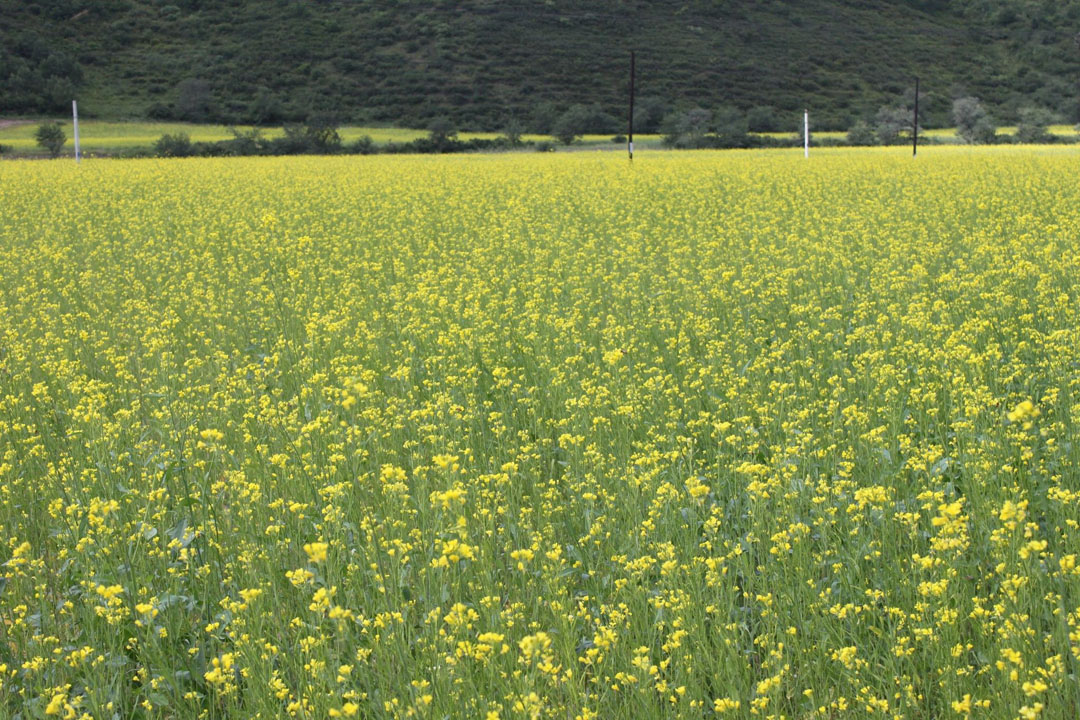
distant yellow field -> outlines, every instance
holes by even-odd
[[[193,141],[218,141],[232,137],[226,125],[198,125],[181,123],[107,122],[90,120],[80,122],[80,141],[83,148],[88,152],[150,147],[164,134],[186,133]],[[346,143],[368,136],[378,143],[407,142],[427,136],[427,130],[374,127],[345,126],[338,130]],[[22,151],[36,149],[34,135],[38,123],[26,123],[0,128],[0,143]],[[463,139],[492,139],[498,137],[498,132],[463,132],[458,135]],[[61,124],[68,139],[68,150],[73,146],[73,126],[69,120]],[[610,142],[611,135],[587,135],[582,139],[586,142]],[[265,128],[262,133],[268,138],[282,135],[282,128]],[[553,140],[550,136],[526,135],[525,140]],[[251,131],[251,126],[236,126],[241,131]],[[643,140],[654,139],[642,135]]]
[[[89,120],[80,122],[80,136],[82,148],[89,153],[151,147],[164,134],[186,133],[193,141],[216,141],[231,138],[229,127],[221,125],[199,125],[180,123],[136,122],[109,122]],[[346,144],[368,135],[377,143],[408,142],[428,135],[427,130],[378,127],[344,126],[339,131]],[[25,123],[0,128],[0,144],[25,152],[37,150],[34,134],[38,123]],[[944,141],[956,140],[954,129],[925,130],[925,136]],[[604,147],[612,140],[612,135],[587,135],[582,138],[583,143]],[[495,132],[462,132],[458,135],[462,139],[494,139],[500,135]],[[843,139],[847,133],[840,131],[812,131],[812,137],[819,139]],[[644,147],[659,145],[659,135],[636,135],[635,139]],[[1051,133],[1063,136],[1076,135],[1075,127],[1067,125],[1057,125],[1050,128]],[[70,119],[62,124],[68,140],[66,148],[69,152],[73,147],[73,128]],[[526,134],[523,139],[537,142],[553,140],[550,136]],[[282,135],[282,128],[265,128],[262,133],[268,138]],[[793,137],[793,132],[781,133],[761,133],[766,136],[781,138]],[[1007,135],[1016,132],[1014,127],[1002,127],[998,133]],[[251,130],[251,126],[237,126],[242,132]]]

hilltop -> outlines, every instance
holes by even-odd
[[[421,126],[443,115],[462,128],[499,129],[512,117],[533,129],[570,104],[595,105],[602,125],[624,115],[628,51],[638,51],[639,98],[658,113],[675,106],[758,108],[757,122],[787,131],[803,106],[811,107],[819,128],[842,128],[909,93],[915,73],[928,91],[928,125],[946,125],[951,98],[964,94],[979,95],[1002,123],[1013,121],[1017,109],[1029,104],[1050,108],[1069,123],[1080,119],[1080,46],[1080,0],[862,0],[737,1],[675,0],[484,0],[446,1],[296,0],[208,2],[199,0],[0,0],[0,115],[64,113],[75,94],[88,117],[279,123],[323,112],[342,122]]]

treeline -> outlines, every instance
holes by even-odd
[[[1020,108],[1017,114],[1018,123],[1015,134],[1000,134],[995,120],[977,97],[966,96],[955,99],[952,104],[952,120],[959,140],[968,144],[998,144],[1009,143],[1042,144],[1060,142],[1075,142],[1076,138],[1058,136],[1051,134],[1048,127],[1060,118],[1046,108],[1029,106]],[[919,118],[915,119],[914,92],[909,92],[907,101],[898,105],[881,107],[872,120],[859,120],[849,130],[846,137],[847,144],[860,146],[889,145],[908,142],[917,125],[918,132],[923,132],[922,97],[920,93]]]
[[[552,121],[577,103],[607,112],[587,133],[624,132],[628,51],[637,49],[639,90],[666,102],[661,118],[686,100],[710,109],[727,102],[744,112],[781,117],[780,127],[750,127],[751,132],[794,131],[792,118],[809,104],[820,130],[848,130],[859,118],[872,126],[876,109],[899,95],[916,73],[932,91],[926,98],[926,125],[946,127],[954,98],[978,95],[1003,123],[1015,124],[1020,107],[1046,107],[1072,123],[1080,119],[1076,33],[1080,26],[1080,0],[806,0],[802,2],[635,1],[511,0],[360,2],[353,0],[0,0],[0,113],[51,116],[78,98],[85,118],[137,118],[270,126],[304,122],[311,112],[333,112],[345,123],[420,127],[443,115],[462,127],[496,130],[514,116],[531,132],[555,132],[530,125],[534,115]]]
[[[17,37],[10,44],[0,43],[0,112],[16,114],[53,114],[70,110],[72,100],[83,81],[83,71],[74,56],[57,49],[39,36],[29,34]]]
[[[421,154],[474,152],[533,148],[541,150],[550,149],[550,143],[535,143],[522,141],[520,134],[505,135],[492,139],[459,140],[456,130],[444,122],[433,123],[427,136],[407,142],[376,143],[368,135],[348,143],[343,140],[336,125],[324,120],[314,120],[304,124],[288,124],[283,127],[283,135],[276,137],[266,137],[261,129],[241,130],[230,128],[233,138],[217,141],[205,141],[193,142],[186,133],[165,134],[156,141],[150,154],[160,157],[208,157],[354,154],[358,155],[406,153]],[[129,155],[148,154],[144,151],[132,151]]]

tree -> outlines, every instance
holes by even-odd
[[[675,112],[668,115],[662,124],[663,140],[665,145],[684,149],[704,146],[706,137],[712,123],[712,113],[704,109],[697,108],[682,112]]]
[[[60,124],[56,122],[47,122],[38,126],[35,135],[37,145],[47,150],[52,158],[58,157],[66,141],[66,136]]]
[[[156,155],[160,157],[187,157],[194,154],[194,148],[189,136],[187,133],[180,132],[175,134],[164,134],[156,141],[154,147]]]
[[[522,141],[522,136],[524,132],[524,127],[522,123],[515,118],[510,118],[507,122],[503,130],[503,136],[510,145],[515,146],[519,146]]]
[[[730,106],[722,106],[713,113],[713,128],[722,146],[739,146],[745,144],[748,133],[748,124],[746,116],[737,108]]]
[[[849,130],[847,136],[847,141],[850,145],[859,146],[867,146],[874,145],[876,136],[874,131],[867,122],[860,120],[855,123]]]
[[[429,137],[430,141],[438,148],[443,148],[455,140],[457,135],[457,130],[453,123],[448,117],[443,116],[434,119],[428,124]]]
[[[304,134],[309,144],[314,152],[327,154],[340,151],[342,144],[342,139],[338,131],[338,124],[335,118],[327,114],[318,113],[309,117],[304,128]]]
[[[875,117],[875,133],[880,144],[887,145],[898,143],[900,137],[900,133],[906,131],[911,132],[911,111],[903,107],[893,107],[883,106],[878,111]]]
[[[1054,121],[1053,114],[1045,108],[1033,107],[1026,107],[1019,110],[1019,122],[1016,135],[1018,141],[1025,144],[1045,143],[1052,139],[1047,127]]]
[[[543,101],[535,106],[530,114],[528,125],[528,129],[532,132],[539,134],[551,134],[558,119],[560,114],[555,105],[549,101]]]
[[[582,105],[574,105],[558,117],[552,129],[552,135],[566,146],[572,144],[576,139],[587,131],[591,113],[589,109]]]
[[[957,131],[958,136],[965,142],[971,144],[993,143],[996,136],[996,127],[987,114],[980,100],[975,97],[968,96],[956,99],[953,104],[953,118]]]

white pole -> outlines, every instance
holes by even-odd
[[[804,111],[804,157],[809,158],[809,128],[808,109]]]
[[[75,157],[78,164],[80,161],[80,146],[79,131],[77,107],[77,103],[74,99],[72,102],[73,115],[74,135]]]

